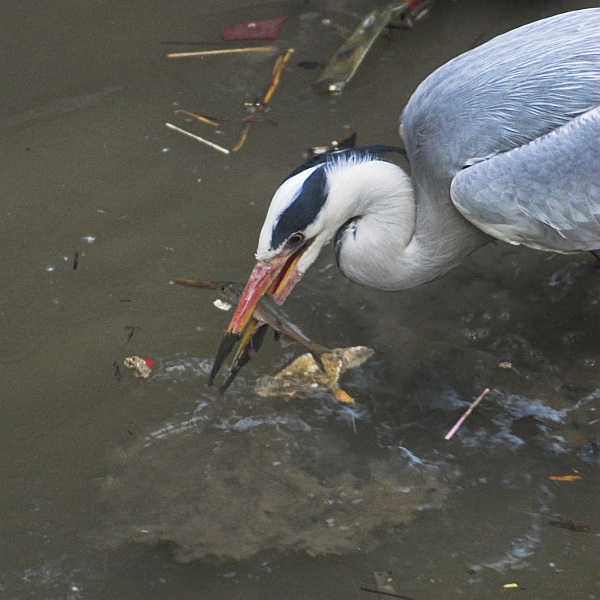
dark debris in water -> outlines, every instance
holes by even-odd
[[[555,519],[549,519],[548,524],[556,527],[566,529],[570,531],[579,532],[589,532],[591,526],[577,522],[563,516],[561,516]]]

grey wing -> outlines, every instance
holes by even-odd
[[[600,249],[600,106],[584,113],[555,130],[524,145],[463,169],[454,176],[451,186],[452,201],[461,214],[484,232],[509,243],[526,245],[534,248],[565,253]]]

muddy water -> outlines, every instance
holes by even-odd
[[[301,159],[302,149],[358,131],[360,143],[396,143],[396,118],[415,86],[439,64],[504,30],[568,8],[561,2],[438,2],[427,21],[380,42],[341,98],[318,98],[308,89],[317,72],[295,66],[299,59],[323,61],[341,40],[319,23],[325,16],[346,27],[356,23],[348,11],[370,8],[361,2],[293,3],[212,2],[146,3],[143,7],[108,1],[90,4],[25,2],[6,8],[1,25],[3,55],[0,159],[2,164],[0,346],[2,417],[0,421],[0,596],[13,599],[204,598],[370,598],[374,571],[391,571],[396,592],[419,599],[499,598],[504,584],[516,582],[534,598],[600,598],[599,470],[576,457],[579,445],[599,435],[599,275],[589,257],[561,257],[498,245],[483,249],[446,277],[420,290],[392,295],[364,290],[342,279],[327,252],[290,298],[288,309],[309,335],[330,347],[366,344],[377,352],[366,365],[345,375],[344,387],[358,402],[348,409],[326,396],[259,399],[253,388],[258,377],[274,372],[301,351],[268,343],[221,399],[204,382],[228,316],[212,308],[210,294],[168,286],[171,276],[192,276],[242,280],[250,269],[258,231],[274,187]],[[255,124],[244,150],[229,158],[165,128],[170,120],[230,148],[239,132],[244,102],[253,100],[269,83],[273,55],[167,61],[166,52],[188,47],[161,42],[215,40],[230,23],[290,14],[278,44],[299,49],[274,97],[269,122]],[[155,374],[144,383],[114,366],[133,353],[153,359]],[[450,443],[443,436],[485,386],[492,390]],[[186,122],[172,112],[180,108],[224,118],[218,131]],[[586,533],[549,525],[562,517],[590,526]],[[576,473],[584,477],[568,484],[547,477]]]

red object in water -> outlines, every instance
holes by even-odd
[[[289,15],[284,17],[267,19],[265,20],[259,20],[231,26],[225,29],[222,34],[222,39],[227,41],[236,40],[269,39],[275,39],[279,36],[279,31],[283,22],[289,18]]]
[[[144,358],[143,360],[151,371],[153,370],[154,365],[153,361],[149,358]]]

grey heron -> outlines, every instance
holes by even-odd
[[[260,297],[268,293],[281,304],[327,243],[333,240],[339,269],[352,281],[378,289],[394,291],[420,286],[448,272],[470,253],[493,239],[552,252],[569,253],[600,250],[600,9],[584,9],[540,20],[499,36],[439,67],[419,85],[403,111],[400,130],[412,176],[383,157],[388,147],[368,147],[329,154],[294,171],[275,192],[261,230],[254,267],[215,361],[213,379],[226,355],[240,337]]]

